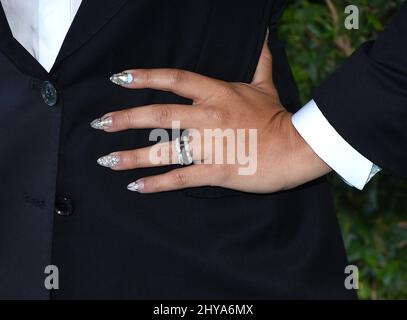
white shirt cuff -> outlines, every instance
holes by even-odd
[[[362,190],[372,177],[382,169],[375,165],[356,150],[340,136],[324,116],[314,101],[312,100],[296,113],[292,116],[292,123],[299,133],[319,157],[338,174],[339,174],[346,183],[360,190]]]

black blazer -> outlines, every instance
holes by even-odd
[[[403,177],[407,178],[407,18],[407,3],[403,3],[399,11],[376,41],[370,41],[361,46],[344,65],[340,68],[320,87],[316,90],[314,99],[321,110],[328,120],[344,139],[363,155],[379,166]]]
[[[298,96],[285,56],[283,46],[276,36],[275,24],[282,11],[282,1],[156,0],[84,0],[52,69],[49,74],[13,39],[2,10],[0,14],[0,177],[0,298],[36,298],[40,299],[91,298],[353,298],[355,293],[344,288],[346,258],[329,191],[323,179],[295,190],[272,195],[256,195],[218,188],[199,188],[152,195],[133,194],[126,190],[126,185],[135,179],[168,170],[160,168],[113,172],[97,165],[96,158],[116,150],[137,148],[148,145],[148,130],[131,131],[109,134],[92,130],[88,124],[95,118],[113,110],[155,103],[190,103],[172,94],[150,90],[132,91],[110,84],[109,75],[130,68],[152,68],[161,67],[182,68],[229,81],[251,81],[261,50],[267,27],[271,28],[271,46],[274,57],[275,80],[284,104],[293,112],[299,105]],[[51,264],[59,267],[60,287],[58,291],[47,291],[44,286],[44,267]]]

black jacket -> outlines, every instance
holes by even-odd
[[[285,56],[283,47],[276,37],[275,24],[282,11],[282,1],[156,0],[84,0],[52,69],[49,74],[12,38],[4,14],[0,13],[0,272],[0,298],[144,298],[353,298],[355,293],[344,289],[346,258],[329,191],[323,179],[293,191],[270,195],[254,195],[218,188],[199,188],[152,195],[133,194],[126,190],[126,185],[137,178],[161,172],[169,168],[155,168],[114,173],[97,165],[96,158],[116,150],[133,149],[148,145],[148,129],[108,134],[90,129],[89,122],[110,111],[154,103],[189,103],[175,95],[151,90],[126,90],[110,83],[109,75],[130,68],[150,68],[161,67],[182,68],[225,80],[250,82],[256,67],[267,28],[271,27],[271,46],[274,57],[275,80],[284,104],[293,112],[299,105],[296,89]],[[44,268],[51,263],[59,268],[60,290],[50,292],[44,288]]]
[[[321,86],[316,90],[314,99],[324,115],[341,136],[357,150],[367,158],[379,166],[403,177],[407,178],[407,18],[407,3],[403,3],[399,11],[376,41],[370,41],[361,46],[344,65],[340,68]]]

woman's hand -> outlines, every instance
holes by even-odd
[[[170,129],[179,122],[181,129],[190,129],[189,150],[195,164],[170,171],[164,174],[140,179],[128,185],[129,190],[144,193],[159,192],[199,186],[217,186],[249,192],[260,193],[269,193],[294,187],[327,173],[330,169],[312,150],[299,135],[291,123],[291,114],[282,106],[277,92],[272,80],[272,55],[265,44],[252,84],[229,83],[182,70],[166,69],[130,70],[112,77],[111,81],[130,89],[142,89],[147,88],[168,91],[193,100],[193,105],[149,105],[110,113],[92,122],[92,127],[110,132],[114,132],[131,129],[152,128],[163,128]],[[97,163],[115,170],[125,170],[146,167],[176,164],[183,160],[179,153],[180,145],[173,142],[160,142],[154,146],[135,150],[117,151],[99,159]]]

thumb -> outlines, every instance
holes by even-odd
[[[266,86],[271,86],[274,88],[272,77],[273,72],[272,71],[272,55],[270,51],[267,42],[267,38],[265,42],[264,42],[262,51],[257,67],[255,74],[253,78],[252,83],[254,85],[261,86],[268,85]]]

